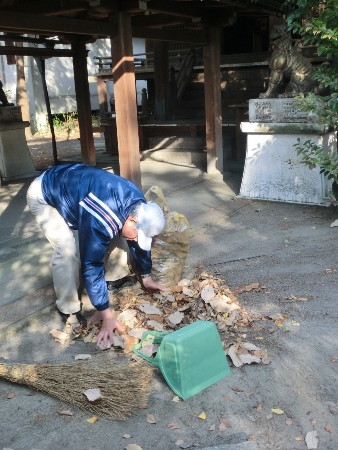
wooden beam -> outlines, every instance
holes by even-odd
[[[200,8],[190,4],[189,2],[179,2],[167,0],[163,1],[155,0],[148,0],[147,3],[147,10],[150,11],[158,12],[180,17],[191,18],[198,18],[203,16],[206,12],[204,8]]]
[[[130,15],[123,12],[119,12],[111,18],[116,22],[118,33],[112,40],[112,61],[114,88],[115,108],[120,171],[120,175],[132,181],[141,188],[141,177],[139,147],[138,123],[137,112],[136,87],[135,80],[131,22]]]
[[[222,119],[221,96],[221,91],[220,87],[221,83],[220,62],[220,27],[211,27],[209,33],[209,44],[204,47],[204,69],[205,91],[205,105],[206,127],[207,161],[207,172],[211,174],[223,173],[223,159],[222,136]]]
[[[72,43],[72,49],[75,53],[73,60],[74,78],[77,106],[79,125],[82,162],[89,165],[95,166],[96,164],[91,112],[90,95],[88,79],[87,58],[87,52],[85,42],[79,41]]]
[[[75,56],[74,50],[66,49],[41,48],[32,47],[28,47],[6,46],[0,46],[0,55],[13,55],[30,56],[53,57],[71,57]]]
[[[49,17],[38,14],[18,13],[1,10],[0,19],[0,31],[7,30],[5,31],[17,32],[21,34],[26,33],[37,34],[41,33],[45,34],[46,33],[51,36],[58,34],[68,33],[82,35],[92,35],[105,37],[110,36],[114,36],[116,33],[116,28],[107,21],[95,21],[78,19],[55,17]]]
[[[187,20],[186,18],[182,18],[175,16],[170,16],[163,14],[152,14],[148,15],[138,15],[131,18],[132,27],[146,27],[150,28],[154,27],[155,28],[159,27],[166,26],[181,24],[185,23]]]
[[[34,0],[27,2],[17,2],[12,8],[17,12],[22,13],[40,14],[45,15],[52,13],[62,14],[66,14],[70,12],[84,11],[88,8],[89,4],[86,0],[67,0],[67,2],[63,2],[59,0],[47,0],[49,1],[41,0]]]
[[[0,41],[8,42],[6,41],[23,42],[49,45],[53,44],[54,45],[61,44],[61,42],[57,40],[52,39],[40,38],[36,38],[25,36],[20,35],[18,34],[8,33],[5,35],[0,35]]]
[[[247,10],[249,11],[247,12],[252,12],[254,11],[260,13],[269,15],[272,14],[276,13],[281,12],[281,8],[277,9],[271,5],[271,8],[266,8],[256,3],[254,3],[250,0],[243,1],[239,0],[236,0],[235,3],[231,0],[219,0],[222,4],[226,5]],[[268,3],[270,3],[270,0],[267,0]],[[272,2],[275,3],[277,2]]]
[[[204,45],[208,43],[208,36],[206,32],[195,33],[191,32],[157,29],[138,27],[133,27],[132,32],[134,37],[147,39],[176,42],[192,43]]]

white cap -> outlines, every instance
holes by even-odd
[[[160,234],[163,229],[165,224],[165,220],[164,215],[162,209],[155,203],[153,202],[141,203],[139,210],[137,219],[138,239],[138,243],[140,247],[144,250],[148,251],[151,249],[152,239],[156,235]]]

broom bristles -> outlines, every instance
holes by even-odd
[[[16,383],[23,384],[53,396],[64,402],[69,403],[81,409],[89,410],[96,415],[110,419],[117,419],[122,420],[130,416],[146,399],[149,392],[151,378],[153,369],[150,365],[143,363],[138,363],[117,367],[112,360],[98,357],[83,361],[74,361],[62,364],[0,364],[0,377]],[[84,394],[85,390],[99,388],[103,398],[97,402],[90,402]]]

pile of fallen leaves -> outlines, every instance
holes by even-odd
[[[143,333],[149,330],[171,332],[198,320],[213,321],[221,335],[225,351],[231,358],[235,366],[239,367],[243,364],[254,362],[262,362],[266,364],[270,362],[266,351],[248,343],[242,344],[242,339],[237,337],[252,326],[255,321],[262,319],[258,315],[252,318],[240,304],[234,292],[219,278],[203,272],[194,280],[183,279],[170,291],[151,293],[146,292],[138,287],[121,292],[113,298],[120,303],[115,315],[125,329],[125,334],[120,336],[114,336],[113,341],[108,343],[107,348],[115,347],[124,349],[124,353],[129,353],[134,345],[142,338]],[[85,329],[76,324],[70,324],[68,339],[72,333],[78,339],[83,339],[85,343],[96,342],[96,337],[99,331],[99,327],[95,326]],[[237,289],[237,293],[259,289],[259,283],[254,283],[241,289]],[[224,342],[231,337],[231,342]]]

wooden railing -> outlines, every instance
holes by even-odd
[[[193,50],[189,49],[183,50],[169,50],[169,65],[179,69],[184,63],[187,58],[191,53],[193,51],[195,55],[201,54],[201,49],[197,49]],[[134,64],[135,68],[154,68],[154,52],[148,52],[146,53],[142,53],[134,54]],[[113,68],[112,67],[112,58],[108,57],[94,56],[94,63],[98,68],[98,72]],[[190,60],[191,56],[189,56]]]

